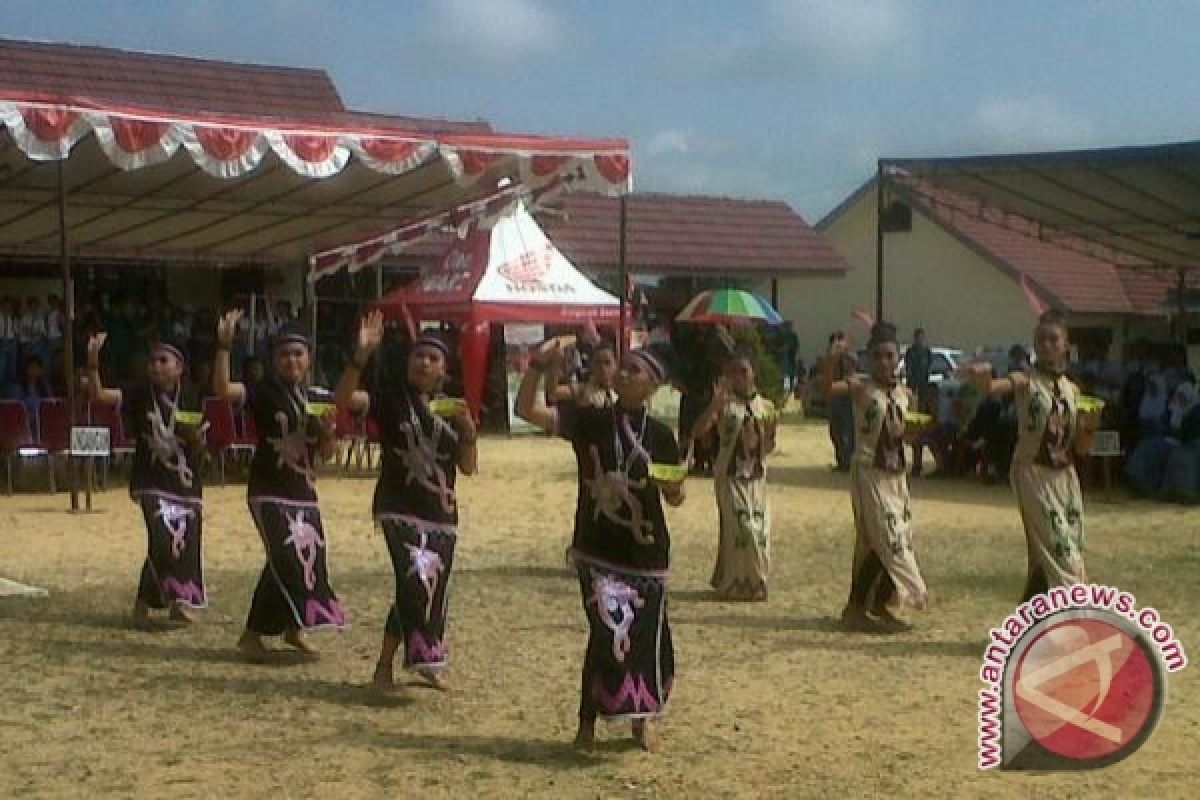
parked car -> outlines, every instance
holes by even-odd
[[[930,384],[937,385],[948,379],[953,379],[960,364],[964,363],[963,351],[956,349],[940,347],[931,347],[932,355],[930,371]],[[905,359],[902,354],[899,365],[898,373],[901,381],[906,381],[907,376]],[[907,351],[906,346],[901,352]]]
[[[955,373],[959,366],[965,362],[963,351],[954,348],[932,347],[930,383],[936,386],[949,381],[947,388],[957,392],[958,382]],[[827,417],[827,405],[820,379],[825,356],[819,356],[814,364],[802,398],[806,416],[813,417]],[[898,375],[901,382],[906,379],[905,362],[902,355],[898,369]],[[865,366],[867,359],[866,349],[860,349],[858,353],[859,363]],[[901,348],[902,354],[907,348],[906,346]]]

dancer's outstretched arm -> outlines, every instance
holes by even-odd
[[[87,364],[89,397],[94,402],[98,402],[108,405],[120,405],[123,396],[122,390],[113,388],[105,388],[102,383],[99,370],[99,354],[107,338],[107,333],[101,332],[91,336],[87,343]]]
[[[561,360],[562,354],[557,340],[551,340],[542,346],[532,359],[520,385],[515,403],[515,413],[522,419],[550,433],[554,433],[557,428],[557,414],[555,409],[548,408],[538,399],[538,385],[548,364],[552,361]]]
[[[246,394],[244,384],[231,380],[230,352],[236,333],[237,323],[244,314],[239,308],[228,312],[217,322],[217,348],[213,368],[213,391],[216,396],[238,404],[244,403]]]
[[[1024,373],[1016,372],[1004,377],[997,378],[992,376],[992,368],[990,364],[975,364],[965,365],[958,370],[963,374],[985,395],[1000,395],[1012,393],[1028,385],[1028,378]]]
[[[699,439],[706,435],[716,422],[719,416],[729,404],[731,397],[731,392],[728,379],[723,374],[714,385],[711,402],[697,420],[691,433],[691,440]]]
[[[822,384],[826,397],[849,395],[855,396],[861,394],[866,388],[864,383],[859,377],[852,375],[840,380],[835,380],[834,375],[838,360],[847,352],[848,342],[844,339],[833,342],[830,347],[822,367]]]
[[[356,414],[364,413],[369,407],[369,393],[360,389],[361,377],[369,359],[381,343],[384,335],[383,315],[379,310],[373,310],[364,317],[360,324],[354,356],[346,366],[335,389],[334,398],[335,404]]]

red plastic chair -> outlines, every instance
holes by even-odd
[[[108,428],[110,435],[110,457],[101,461],[100,487],[107,487],[108,473],[111,462],[123,457],[131,457],[136,448],[136,441],[125,432],[124,419],[115,405],[92,401],[88,406],[88,419],[90,425]]]
[[[352,458],[356,460],[358,466],[361,470],[363,450],[366,445],[366,432],[361,418],[354,415],[346,408],[339,406],[336,410],[335,423],[335,429],[339,444],[343,449],[345,459],[343,467],[344,471],[349,472]]]
[[[47,456],[50,489],[53,494],[57,490],[55,477],[54,456],[66,457],[70,450],[71,428],[72,424],[66,399],[44,399],[39,402],[38,423],[38,446],[46,452]]]
[[[7,488],[10,495],[13,491],[14,464],[17,457],[26,458],[41,458],[49,456],[39,445],[26,407],[22,402],[14,400],[2,400],[0,404],[0,452],[4,454],[7,470]]]
[[[380,445],[380,433],[378,424],[373,417],[366,417],[362,422],[365,438],[365,446],[366,464],[368,469],[373,468],[373,456],[375,447]],[[382,451],[379,456],[382,458]]]
[[[252,454],[256,448],[257,438],[248,437],[249,427],[253,425],[252,417],[248,415],[246,419],[250,421],[247,432],[239,435],[236,427],[233,407],[229,401],[221,398],[211,397],[203,400],[203,415],[209,426],[206,436],[207,447],[217,456],[221,485],[225,484],[225,464],[228,453]]]

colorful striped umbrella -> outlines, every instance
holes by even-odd
[[[781,316],[766,299],[754,293],[736,289],[721,289],[702,292],[692,299],[676,317],[678,321],[709,323],[731,323],[761,321],[769,325],[781,325],[783,321]]]

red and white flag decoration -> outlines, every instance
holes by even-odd
[[[628,143],[623,140],[567,138],[504,134],[426,134],[393,129],[324,126],[308,123],[199,115],[191,117],[123,107],[103,107],[79,100],[64,104],[0,98],[0,125],[6,127],[18,148],[32,160],[45,161],[68,159],[73,147],[89,133],[94,133],[101,149],[116,166],[129,171],[172,159],[182,146],[200,169],[218,178],[235,178],[254,170],[270,151],[295,172],[307,178],[326,178],[340,173],[353,158],[372,171],[392,175],[402,174],[440,157],[458,184],[468,185],[503,174],[534,188],[567,178],[574,187],[616,195],[630,190],[631,180]]]

